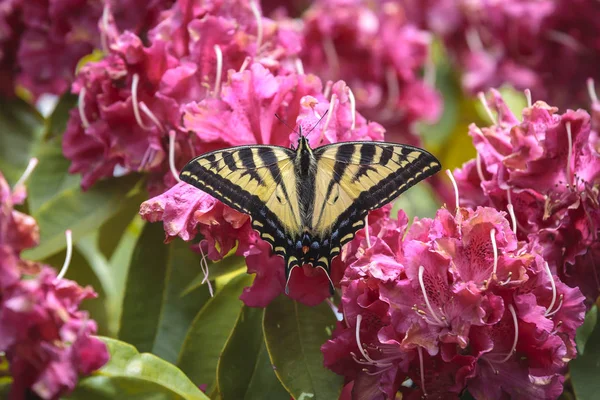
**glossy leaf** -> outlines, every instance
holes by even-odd
[[[332,311],[326,303],[313,307],[309,307],[296,302],[285,296],[281,296],[276,299],[266,308],[263,323],[266,345],[276,374],[283,385],[293,397],[297,399],[303,396],[316,400],[337,399],[342,388],[343,378],[323,366],[323,357],[319,347],[329,338],[335,322],[335,318]]]
[[[148,398],[198,400],[207,400],[208,398],[187,378],[183,372],[173,365],[151,354],[145,353],[140,354],[132,345],[109,338],[102,338],[109,348],[111,359],[104,367],[92,376],[82,379],[73,393],[69,398],[76,399],[144,399]]]
[[[244,287],[249,286],[252,281],[252,276],[245,274],[240,274],[229,281],[199,312],[194,319],[187,333],[177,364],[197,385],[204,384],[208,385],[207,393],[211,394],[216,386],[216,376],[218,360],[229,336],[236,323],[239,314],[243,303],[238,299]]]
[[[584,323],[577,329],[576,338],[575,338],[577,346],[578,354],[580,355],[584,354],[585,350],[585,346],[590,336],[597,324],[597,316],[598,310],[597,305],[593,305],[591,309],[586,313]]]
[[[0,99],[0,170],[8,182],[11,186],[15,184],[27,166],[44,134],[44,119],[33,106],[17,98],[12,99]]]
[[[598,377],[600,374],[600,325],[597,324],[589,336],[585,348],[585,352],[570,362],[570,366],[571,380],[577,400],[590,400],[597,399],[600,391],[600,381]]]
[[[242,257],[231,255],[218,261],[212,262],[208,261],[209,275],[210,279],[216,279],[238,270],[245,269],[245,259]],[[182,296],[184,296],[198,288],[204,285],[203,281],[205,276],[201,271],[182,292]]]
[[[180,296],[182,290],[197,273],[200,268],[200,257],[189,249],[189,244],[177,239],[168,245],[163,243],[164,231],[161,224],[146,224],[132,256],[126,283],[118,338],[134,345],[141,351],[151,352],[171,362],[176,360],[182,343],[190,323],[209,297],[208,289],[199,290],[185,297]]]

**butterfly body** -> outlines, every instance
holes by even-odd
[[[369,211],[382,206],[419,181],[439,171],[440,165],[436,158],[422,149],[410,146],[380,142],[349,142],[327,145],[312,149],[304,136],[300,135],[296,150],[272,145],[242,146],[220,150],[197,157],[186,165],[180,175],[181,179],[212,195],[231,207],[252,217],[252,227],[259,232],[262,239],[270,243],[274,252],[285,259],[285,271],[288,282],[293,268],[307,264],[324,270],[329,278],[332,259],[340,254],[342,246],[353,238],[356,232],[364,226],[364,220]]]

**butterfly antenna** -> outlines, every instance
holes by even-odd
[[[285,121],[276,113],[274,114],[276,118],[293,132],[299,135],[302,135],[296,129],[292,127]]]
[[[306,133],[305,137],[309,137],[308,136],[319,124],[327,114],[329,111],[330,110],[326,110],[325,112],[313,127]]]

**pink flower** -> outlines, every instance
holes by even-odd
[[[489,106],[498,113],[498,121],[493,126],[480,128],[472,124],[470,132],[479,155],[455,173],[461,198],[461,204],[493,206],[499,209],[513,210],[519,238],[535,242],[542,246],[544,257],[566,283],[581,287],[589,302],[593,302],[600,291],[600,287],[590,284],[590,276],[599,276],[591,258],[585,256],[597,240],[598,230],[600,226],[600,209],[596,187],[600,178],[600,160],[594,150],[589,114],[582,110],[569,110],[563,114],[558,114],[558,109],[540,101],[524,109],[522,121],[512,114],[496,91],[492,91]]]
[[[19,14],[22,0],[8,0],[3,2],[0,8],[0,94],[9,97],[14,94],[14,83],[17,58],[18,42],[18,38],[24,28]]]
[[[377,2],[373,5],[363,1],[316,1],[304,14],[304,35],[306,43],[303,54],[303,60],[306,70],[317,74],[324,79],[334,80],[342,79],[352,88],[358,109],[368,118],[381,121],[388,131],[388,136],[395,141],[418,143],[418,138],[409,134],[413,132],[412,124],[417,120],[436,121],[442,109],[440,99],[430,83],[426,83],[419,75],[428,62],[430,35],[405,20],[402,7],[396,2],[388,1]]]
[[[380,220],[374,227],[370,240],[357,247],[358,237],[348,246],[355,249],[341,284],[343,320],[335,330],[332,339],[322,346],[326,366],[354,382],[353,391],[355,395],[395,397],[400,389],[407,398],[451,398],[467,389],[476,397],[496,399],[527,393],[536,398],[556,398],[561,392],[566,362],[576,356],[574,344],[575,329],[582,323],[585,309],[581,292],[567,286],[551,273],[537,245],[518,241],[504,215],[491,208],[460,209],[454,214],[445,209],[440,209],[434,219],[416,220],[406,232],[407,218],[400,213],[397,222]],[[401,385],[408,377],[413,381],[411,386]]]

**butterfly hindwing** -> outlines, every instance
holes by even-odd
[[[261,237],[272,245],[275,252],[285,257],[289,244],[289,237],[299,232],[301,223],[293,162],[294,152],[286,148],[274,146],[241,146],[234,148],[216,151],[195,158],[186,165],[179,176],[182,180],[210,194],[229,206],[252,217],[252,225],[261,235]]]
[[[424,150],[410,146],[381,142],[348,142],[318,147],[314,152],[317,163],[317,172],[315,180],[315,195],[312,219],[312,228],[315,235],[330,238],[331,247],[330,260],[341,251],[341,247],[353,238],[356,232],[364,226],[364,219],[369,211],[380,207],[388,203],[413,185],[439,171],[440,165],[436,158]]]

